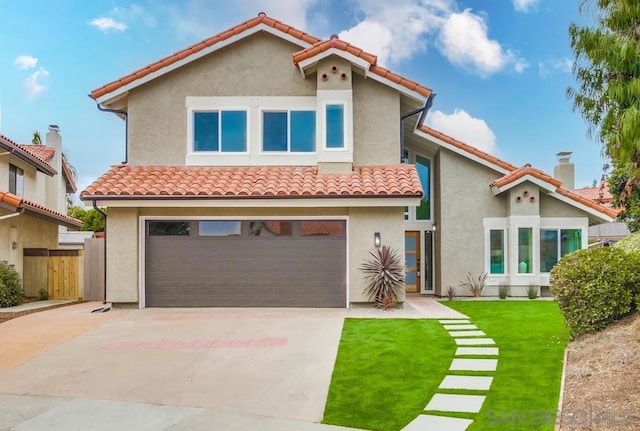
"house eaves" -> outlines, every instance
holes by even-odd
[[[20,145],[5,136],[0,134],[0,148],[29,164],[35,167],[39,171],[47,175],[52,176],[56,175],[58,171],[45,160],[38,155],[26,150]]]
[[[31,201],[22,198],[11,193],[0,191],[0,205],[5,208],[19,213],[23,213],[51,222],[71,228],[80,228],[83,226],[83,222],[79,220]]]

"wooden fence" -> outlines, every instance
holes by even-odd
[[[104,300],[104,276],[105,268],[104,264],[105,246],[105,242],[104,238],[88,238],[84,240],[84,300],[91,301]]]

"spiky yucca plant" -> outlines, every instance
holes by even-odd
[[[404,286],[405,278],[405,269],[401,262],[400,257],[396,251],[385,245],[369,252],[370,258],[363,263],[359,269],[365,273],[365,278],[367,282],[364,292],[368,297],[370,301],[374,302],[380,307],[386,310],[392,307],[396,304]]]

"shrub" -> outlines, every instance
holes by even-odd
[[[24,293],[22,283],[18,273],[7,261],[0,261],[0,307],[9,307],[17,305],[23,297]]]
[[[537,285],[534,283],[530,283],[528,287],[527,288],[527,295],[529,299],[536,299],[538,295],[538,285]]]
[[[477,279],[472,276],[471,273],[467,273],[466,280],[462,281],[459,285],[469,291],[472,296],[477,297],[481,297],[486,284],[486,280],[488,275],[487,273],[483,273],[478,276]]]
[[[390,308],[396,304],[401,293],[404,288],[405,276],[405,269],[401,262],[399,255],[396,251],[385,245],[369,252],[370,258],[359,268],[365,273],[365,277],[367,284],[364,291],[370,301],[374,301],[378,306],[386,310]]]
[[[622,249],[627,252],[640,252],[640,230],[639,232],[635,232],[631,234],[625,238],[617,242],[612,246],[617,247]]]
[[[48,290],[45,288],[41,288],[38,293],[38,297],[40,301],[48,300],[49,298]]]
[[[564,256],[552,270],[550,290],[557,299],[564,318],[573,338],[584,333],[601,330],[631,311],[633,297],[639,293],[640,283],[640,253],[626,253],[620,248],[602,247],[599,248],[579,250]]]
[[[505,300],[509,293],[509,285],[505,282],[501,282],[498,289],[498,294],[499,298]]]
[[[445,291],[445,295],[448,299],[449,301],[453,300],[456,295],[456,289],[452,286],[448,286],[448,287]]]

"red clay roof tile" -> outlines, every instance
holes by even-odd
[[[37,148],[31,152],[30,147],[47,147],[43,145],[30,145],[18,144],[14,141],[0,133],[0,147],[5,148],[13,154],[34,166],[39,170],[49,175],[54,175],[58,172],[50,165],[45,157],[48,154],[45,154]]]
[[[517,180],[527,175],[530,175],[534,177],[550,184],[557,188],[561,186],[561,182],[540,170],[536,168],[534,168],[529,164],[515,170],[493,182],[491,185],[500,188]]]
[[[11,193],[0,191],[0,202],[19,210],[23,209],[28,211],[35,212],[41,215],[54,220],[68,226],[82,227],[83,222],[67,215],[51,209],[35,202],[25,199]]]
[[[290,35],[307,43],[312,44],[319,42],[319,39],[305,33],[300,30],[280,22],[268,17],[264,13],[260,13],[258,17],[252,18],[244,22],[218,34],[204,40],[153,63],[92,91],[90,95],[94,99],[99,98],[151,73],[168,66],[200,51],[205,48],[230,38],[260,24],[264,24],[272,27],[282,32]]]
[[[101,197],[159,197],[164,196],[216,198],[227,197],[279,197],[292,198],[304,196],[322,198],[339,196],[344,197],[420,197],[423,193],[417,171],[413,165],[370,166],[354,168],[353,172],[343,173],[319,174],[316,167],[294,166],[228,167],[190,166],[181,167],[171,166],[138,166],[121,165],[115,166],[80,193],[82,199]]]

